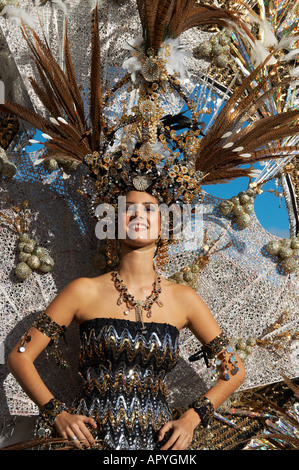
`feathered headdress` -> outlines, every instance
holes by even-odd
[[[283,146],[283,139],[298,133],[298,110],[292,110],[271,116],[262,114],[263,103],[270,98],[274,90],[268,87],[269,73],[273,72],[267,67],[271,54],[252,72],[234,92],[216,118],[209,132],[204,136],[194,104],[184,93],[177,73],[169,71],[168,60],[172,53],[169,38],[176,39],[183,32],[195,26],[212,24],[233,26],[254,41],[253,36],[239,14],[214,7],[196,5],[193,0],[171,0],[144,1],[138,0],[137,4],[143,28],[143,40],[131,47],[134,57],[134,73],[129,72],[109,91],[102,95],[100,72],[100,44],[97,7],[92,11],[92,25],[89,111],[86,115],[84,103],[75,75],[66,28],[64,44],[65,70],[58,65],[48,45],[34,31],[22,26],[23,35],[31,50],[42,84],[31,78],[31,85],[50,115],[48,119],[20,105],[6,102],[0,106],[0,111],[14,114],[39,129],[47,140],[44,144],[48,152],[42,157],[46,162],[55,156],[57,160],[84,164],[88,166],[90,178],[94,184],[93,193],[87,188],[86,179],[81,190],[83,194],[92,198],[92,207],[101,201],[112,202],[130,188],[150,192],[165,202],[178,201],[191,202],[200,191],[201,185],[222,182],[242,176],[251,176],[253,163],[266,159],[282,157],[287,152],[298,152],[298,148]],[[129,112],[124,112],[116,123],[111,124],[105,114],[115,93],[129,83],[138,92],[138,97]],[[160,98],[166,94],[177,93],[185,101],[191,116],[164,114]],[[249,162],[249,168],[243,168]]]

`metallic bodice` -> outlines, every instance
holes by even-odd
[[[157,432],[167,421],[172,420],[172,413],[167,402],[166,374],[175,366],[178,360],[179,348],[179,332],[176,327],[165,323],[146,323],[146,333],[142,333],[139,323],[125,319],[97,318],[85,322],[80,325],[81,348],[80,353],[80,374],[83,380],[83,394],[76,404],[77,412],[92,416],[97,422],[97,432],[96,437],[103,447],[107,449],[125,449],[129,450],[146,449],[154,449],[157,445]]]

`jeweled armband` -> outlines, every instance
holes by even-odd
[[[25,351],[26,347],[26,343],[31,342],[31,337],[30,333],[33,326],[45,335],[51,339],[49,345],[51,349],[50,355],[60,367],[65,368],[67,367],[67,364],[63,357],[58,345],[59,338],[65,335],[66,327],[58,324],[47,315],[45,311],[43,311],[32,325],[27,330],[22,337],[20,343],[18,350],[21,353]]]
[[[217,374],[221,376],[226,380],[230,380],[230,375],[234,376],[238,371],[236,356],[232,347],[229,340],[223,332],[212,340],[201,348],[198,352],[189,357],[189,361],[193,362],[202,358],[205,360],[207,367],[213,367],[213,373],[216,377]]]
[[[197,400],[190,405],[189,408],[193,408],[198,414],[200,417],[201,421],[201,425],[206,428],[209,424],[210,420],[214,413],[214,407],[210,400],[207,397],[203,396]]]

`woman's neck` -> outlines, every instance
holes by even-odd
[[[129,283],[138,283],[139,285],[146,284],[149,282],[152,283],[155,276],[155,271],[153,261],[155,246],[151,245],[147,247],[137,248],[132,248],[129,246],[123,244],[121,252],[121,260],[118,269],[119,274]]]

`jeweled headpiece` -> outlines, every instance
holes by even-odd
[[[255,39],[240,14],[213,6],[202,6],[191,0],[185,2],[167,1],[150,2],[138,0],[137,5],[143,29],[143,36],[127,47],[133,55],[123,64],[124,74],[104,95],[101,90],[99,21],[97,7],[92,12],[91,40],[90,97],[89,109],[86,113],[85,104],[74,71],[66,28],[64,42],[64,68],[59,66],[47,44],[40,39],[34,30],[23,27],[23,34],[32,52],[43,86],[31,78],[31,85],[50,115],[48,119],[25,107],[7,102],[0,106],[1,111],[14,114],[29,122],[41,131],[47,140],[44,144],[47,149],[42,159],[49,165],[60,163],[75,166],[82,163],[88,167],[89,174],[83,178],[81,192],[91,199],[92,208],[101,201],[115,203],[117,196],[131,189],[149,191],[165,202],[191,202],[201,190],[201,182],[208,184],[223,182],[242,176],[251,176],[254,162],[282,157],[288,152],[296,153],[297,149],[286,144],[286,138],[298,132],[298,113],[296,109],[271,116],[261,114],[256,118],[264,99],[269,99],[268,83],[270,75],[276,71],[279,62],[271,60],[275,50],[263,60],[232,94],[216,117],[209,131],[205,133],[205,124],[198,119],[202,112],[184,92],[180,82],[188,77],[185,65],[187,53],[180,43],[180,35],[190,28],[205,25],[234,28],[254,45]],[[171,101],[173,94],[178,94],[186,105],[186,111],[172,112]],[[113,119],[112,103],[123,97],[123,114]],[[284,82],[292,80],[289,76]]]

